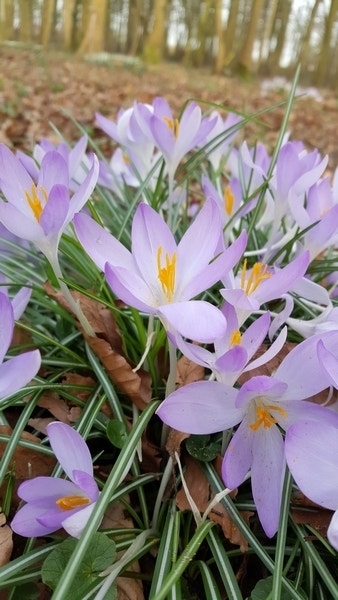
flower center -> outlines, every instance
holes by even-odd
[[[240,332],[239,329],[233,331],[230,337],[230,344],[229,342],[230,348],[231,348],[236,345],[240,345],[242,337]]]
[[[30,191],[24,191],[27,202],[32,210],[34,215],[35,219],[39,222],[43,209],[40,198],[39,199],[37,188],[33,183]],[[47,192],[44,187],[40,186],[40,189],[46,202],[48,198]]]
[[[229,217],[232,214],[234,206],[234,199],[235,201],[234,195],[231,190],[230,184],[225,187],[224,194],[224,206],[225,210]]]
[[[256,262],[252,267],[250,275],[246,278],[247,272],[247,261],[245,258],[243,265],[241,273],[241,279],[240,283],[241,287],[247,295],[248,295],[255,291],[261,282],[271,277],[271,273],[267,273],[268,266],[260,262]]]
[[[172,131],[174,135],[177,139],[178,136],[179,130],[179,122],[177,118],[173,119],[174,118],[164,117],[163,118],[163,119],[171,132]]]
[[[162,267],[161,261],[162,251],[163,250],[161,245],[157,251],[157,257],[158,279],[161,281],[162,289],[168,300],[168,302],[171,302],[173,297],[175,285],[176,267],[176,262],[177,256],[175,251],[171,258],[167,252],[165,255],[165,263]]]
[[[279,416],[286,417],[287,415],[286,411],[281,407],[274,405],[265,405],[267,406],[258,405],[256,408],[256,414],[257,418],[254,422],[250,424],[250,428],[254,430],[254,431],[258,430],[261,425],[265,428],[270,428],[273,424],[277,423],[277,419],[273,416],[272,416],[270,411],[275,411],[281,415]]]
[[[82,496],[72,495],[74,496],[68,496],[62,497],[57,500],[56,501],[57,506],[62,510],[66,511],[71,510],[78,507],[90,504],[90,502],[89,498]]]

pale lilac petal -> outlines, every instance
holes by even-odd
[[[226,321],[221,311],[216,307],[208,302],[191,300],[186,302],[178,302],[161,306],[158,310],[158,314],[167,329],[176,330],[184,337],[192,339],[200,342],[211,343],[217,338],[224,336],[226,332]]]
[[[25,214],[8,202],[0,201],[0,220],[3,224],[10,232],[18,237],[35,243],[40,241],[44,236],[43,229],[33,215],[32,210],[30,215]]]
[[[333,510],[337,510],[338,504],[338,429],[326,423],[311,421],[303,421],[293,425],[287,430],[285,441],[285,451],[287,463],[291,473],[300,490],[310,499],[320,505]]]
[[[268,537],[272,537],[276,532],[278,528],[282,491],[285,472],[285,466],[284,445],[282,436],[277,427],[274,425],[267,428],[260,427],[255,432],[252,449],[253,455],[253,461],[251,471],[251,479],[252,491],[259,518],[265,532]]]
[[[243,371],[249,371],[253,369],[257,368],[264,364],[265,364],[275,356],[277,355],[284,345],[287,337],[287,327],[284,327],[276,339],[266,351],[259,357],[251,362]],[[259,333],[257,336],[257,342],[260,338]],[[243,334],[242,343],[245,343]],[[260,347],[261,341],[259,345]]]
[[[81,491],[77,485],[70,481],[64,479],[44,476],[40,476],[23,482],[18,488],[18,494],[20,498],[26,502],[33,502],[43,504],[46,508],[51,507],[55,504],[56,500],[64,496],[79,495]]]
[[[261,304],[278,298],[286,292],[290,291],[295,283],[305,275],[310,259],[308,252],[305,252],[281,269],[279,269],[269,278],[262,281],[258,286],[254,293],[255,296]]]
[[[48,201],[45,206],[41,215],[39,222],[46,236],[52,233],[60,233],[65,222],[69,206],[69,194],[68,190],[65,186],[56,184],[51,189],[49,194]]]
[[[156,299],[145,281],[135,271],[135,265],[133,270],[121,267],[114,267],[107,262],[105,266],[105,275],[107,282],[116,296],[127,304],[139,310],[147,313],[154,314],[157,312]],[[159,296],[158,301],[159,302],[163,299]]]
[[[248,359],[248,355],[246,349],[241,345],[236,345],[229,350],[214,363],[214,367],[217,371],[221,372],[232,372],[236,373],[242,371]]]
[[[336,511],[333,515],[327,531],[327,537],[331,545],[337,550],[338,550],[338,511]]]
[[[338,413],[335,412],[329,407],[322,406],[312,402],[304,400],[294,400],[296,401],[279,402],[278,404],[285,412],[278,415],[278,423],[285,431],[294,423],[305,420],[310,421],[317,421],[338,427]]]
[[[237,309],[237,310],[253,312],[259,309],[261,304],[256,298],[250,295],[249,296],[241,289],[228,289],[224,288],[220,290],[220,292],[223,298]]]
[[[8,349],[12,340],[13,335],[14,321],[14,317],[12,304],[9,298],[5,294],[0,292],[0,364],[1,364]]]
[[[95,507],[95,503],[91,503],[93,504],[89,505],[68,517],[62,521],[62,526],[68,534],[75,538],[79,538],[93,511]]]
[[[162,261],[164,261],[167,253],[171,259],[177,247],[173,234],[165,222],[159,214],[147,204],[141,203],[136,210],[132,225],[132,231],[131,235],[132,241],[132,253],[141,275],[150,285],[160,288],[161,286],[158,275],[157,259],[159,248],[162,248]]]
[[[245,417],[233,436],[226,450],[222,464],[222,478],[226,486],[233,490],[241,484],[251,467],[252,461],[252,446],[255,433],[249,426],[247,417]]]
[[[85,494],[92,502],[96,501],[99,495],[99,489],[95,480],[92,476],[87,473],[83,471],[78,470],[74,470],[72,478],[75,484],[81,488]]]
[[[38,187],[41,186],[46,190],[48,195],[53,187],[56,185],[61,185],[68,189],[69,187],[69,179],[68,166],[65,160],[58,151],[50,151],[45,154],[42,160],[38,183]]]
[[[172,427],[180,431],[193,434],[208,434],[222,431],[237,424],[241,421],[243,414],[242,410],[235,408],[235,402],[237,391],[233,388],[214,381],[202,381],[189,384],[180,388],[168,396],[162,403],[156,412],[163,422]]]
[[[68,514],[68,517],[75,514],[81,510],[81,508],[77,508],[70,510],[65,511],[58,507],[55,502],[53,507],[41,513],[37,518],[38,523],[39,523],[45,527],[53,527],[53,530],[61,529],[63,520]]]
[[[187,272],[191,272],[191,279],[206,266],[214,256],[219,240],[220,235],[222,232],[222,225],[220,211],[218,205],[213,199],[209,198],[205,202],[202,208],[192,223],[183,236],[178,246],[178,258],[179,274]]]
[[[338,358],[324,346],[323,341],[319,340],[317,347],[318,358],[321,365],[323,369],[326,373],[328,377],[329,383],[336,388],[338,388]]]
[[[22,287],[19,291],[12,299],[11,302],[13,309],[14,319],[19,320],[26,308],[29,302],[31,295],[32,291],[33,290],[27,287]]]
[[[28,213],[30,209],[27,205],[25,197],[25,192],[31,189],[34,182],[22,164],[8,148],[4,144],[0,144],[0,186],[5,197],[19,210],[24,210]]]
[[[198,270],[200,266],[192,257],[191,264],[192,271],[189,274],[189,262],[185,262],[186,271],[182,276],[184,287],[182,290],[182,295],[186,299],[193,297],[212,286],[218,281],[224,278],[227,274],[239,260],[244,252],[247,241],[247,235],[244,230],[238,238],[234,241],[232,245],[222,252],[222,254],[202,269]],[[178,261],[178,266],[180,265],[180,261]],[[194,274],[194,277],[190,274]]]
[[[133,264],[132,255],[119,241],[89,216],[83,213],[79,213],[74,216],[74,226],[76,234],[81,244],[90,257],[100,270],[104,271],[106,262],[119,266],[123,266],[127,268],[131,268]]]
[[[329,383],[317,356],[317,346],[319,339],[323,339],[326,349],[338,351],[338,331],[337,330],[313,336],[296,345],[287,355],[274,373],[275,377],[288,383],[288,389],[287,393],[283,395],[283,401],[290,400],[299,400],[313,396],[327,387]]]
[[[4,363],[0,365],[0,398],[11,395],[18,391],[30,382],[34,378],[38,371],[41,363],[41,356],[39,351],[35,350],[21,354],[9,359]]]
[[[43,525],[37,521],[43,511],[42,507],[40,507],[34,504],[27,504],[20,508],[14,517],[10,525],[14,532],[24,537],[35,537],[44,536],[54,532],[61,527],[61,520],[59,525],[55,527],[54,525]]]
[[[175,143],[176,141],[173,131],[170,130],[169,127],[165,121],[153,114],[150,118],[149,123],[152,135],[157,146],[165,157],[168,163],[169,163],[173,160],[174,156]],[[176,159],[174,163],[174,169],[178,165]]]
[[[66,221],[67,224],[72,220],[75,214],[81,210],[93,192],[97,182],[100,168],[98,158],[93,154],[93,163],[86,177],[71,198],[69,205],[68,215]]]
[[[69,479],[73,480],[73,471],[81,470],[93,476],[93,469],[92,458],[86,443],[80,434],[70,426],[60,422],[55,421],[47,425],[47,433],[53,450],[56,457]]]

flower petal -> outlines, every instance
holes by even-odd
[[[14,532],[25,537],[35,537],[44,536],[56,531],[60,528],[61,524],[57,526],[51,525],[43,525],[37,520],[41,515],[43,509],[35,504],[27,504],[18,510],[11,523],[11,527]]]
[[[46,236],[52,233],[56,233],[60,235],[65,222],[69,206],[69,195],[68,188],[62,185],[57,184],[52,187],[49,194],[48,200],[41,215],[39,222]]]
[[[287,431],[285,441],[285,451],[287,463],[294,479],[301,491],[310,499],[320,505],[330,509],[336,510],[338,506],[338,428],[319,421],[304,421],[293,424]]]
[[[51,506],[59,498],[64,496],[77,495],[80,493],[79,487],[72,482],[64,479],[44,476],[40,476],[23,482],[18,488],[18,494],[20,498],[26,502],[33,502],[43,504],[48,507],[48,503],[51,502]]]
[[[74,514],[68,517],[62,521],[62,525],[66,532],[73,537],[79,538],[93,511],[95,507],[95,503],[93,503],[78,511]]]
[[[337,551],[338,549],[338,511],[336,511],[333,515],[327,531],[327,536],[330,543]]]
[[[144,312],[153,314],[157,313],[155,299],[152,292],[146,283],[135,270],[128,269],[123,267],[113,267],[108,261],[105,266],[105,276],[109,285],[117,297],[124,301],[127,304]]]
[[[226,486],[233,489],[239,486],[242,482],[250,469],[252,462],[252,451],[253,437],[255,433],[249,426],[248,420],[245,416],[244,418],[231,440],[225,453],[222,465],[222,478]]]
[[[79,486],[92,502],[96,501],[99,495],[99,489],[95,480],[92,476],[85,472],[78,470],[73,470],[73,480],[76,485]]]
[[[183,336],[201,342],[212,343],[215,339],[225,335],[227,326],[225,318],[221,311],[211,304],[205,301],[192,300],[185,302],[178,302],[164,305],[159,308],[158,313],[165,327],[169,329],[178,331]]]
[[[276,532],[278,528],[281,500],[285,469],[284,445],[282,436],[277,427],[274,425],[267,428],[260,427],[255,432],[252,449],[253,453],[253,460],[251,472],[251,481],[253,497],[255,502],[259,518],[265,532],[268,537],[272,537]]]
[[[12,340],[13,335],[14,321],[13,309],[12,304],[10,300],[5,294],[0,292],[0,364],[1,364],[8,349]]]
[[[156,413],[162,420],[166,424],[180,431],[193,434],[207,434],[222,431],[239,423],[243,415],[242,411],[234,406],[237,391],[233,388],[214,381],[201,381],[189,384],[180,388],[168,396],[163,402],[157,410]]]
[[[40,367],[41,361],[40,351],[36,350],[18,355],[12,358],[0,365],[0,398],[11,395],[19,390],[29,383],[37,373]]]
[[[22,239],[37,243],[45,236],[42,228],[38,222],[34,217],[33,214],[29,215],[22,212],[15,206],[7,202],[0,201],[0,220],[7,229],[13,234]]]
[[[87,445],[81,435],[70,426],[60,422],[53,422],[47,425],[47,433],[53,450],[58,461],[69,478],[73,481],[73,471],[82,470],[92,476],[93,470],[92,458]]]

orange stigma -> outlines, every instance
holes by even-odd
[[[74,496],[68,496],[62,497],[57,500],[56,501],[57,506],[62,510],[64,511],[68,511],[73,509],[90,504],[91,501],[87,498],[88,497],[72,495]]]
[[[232,214],[234,206],[234,199],[235,201],[234,195],[231,190],[230,184],[225,187],[224,194],[224,207],[227,214],[229,216]]]
[[[37,188],[34,184],[32,184],[30,192],[26,191],[24,192],[25,194],[26,200],[33,212],[35,218],[39,223],[43,209],[40,198],[39,199]],[[46,202],[48,197],[47,192],[44,187],[40,186],[40,189]]]
[[[179,122],[177,118],[173,119],[175,118],[164,117],[163,119],[167,126],[168,126],[169,130],[173,132],[175,137],[177,138],[178,137],[179,129]]]
[[[160,246],[157,251],[157,257],[158,279],[161,281],[162,289],[168,300],[168,302],[171,302],[174,294],[175,285],[176,269],[176,264],[177,256],[175,251],[170,259],[168,253],[166,253],[165,258],[165,264],[163,267],[161,264],[162,246]]]
[[[240,283],[241,287],[247,295],[248,295],[255,291],[261,282],[271,277],[271,273],[267,273],[268,266],[260,262],[256,262],[252,267],[250,275],[246,278],[247,272],[247,259],[245,259],[243,265],[241,273],[241,279]]]
[[[250,424],[250,428],[254,430],[254,431],[258,430],[261,425],[265,428],[270,428],[273,424],[277,423],[277,419],[271,415],[270,411],[277,411],[282,417],[286,417],[287,415],[286,411],[282,408],[278,406],[274,405],[270,405],[264,406],[261,405],[256,407],[256,414],[257,418],[256,421]]]

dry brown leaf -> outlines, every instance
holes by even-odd
[[[176,383],[179,388],[190,383],[198,381],[203,380],[205,375],[205,371],[204,367],[195,363],[183,355],[177,362]]]
[[[13,548],[12,531],[6,523],[6,519],[5,515],[1,511],[0,507],[0,566],[6,565],[9,562]]]
[[[190,434],[178,431],[174,429],[170,429],[168,435],[166,443],[166,449],[170,456],[174,457],[176,452],[180,455],[180,447],[182,442],[190,436]]]
[[[51,472],[56,463],[55,458],[45,454],[33,449],[23,447],[18,445],[14,453],[12,460],[12,465],[15,467],[16,480],[24,480],[42,475],[50,475]],[[38,446],[40,444],[40,440],[34,435],[24,431],[22,434],[22,439],[27,440]],[[7,426],[0,426],[0,433],[6,435],[11,436],[12,432],[11,428]],[[6,445],[4,442],[0,442],[0,457],[2,456]]]
[[[199,462],[191,456],[187,455],[185,460],[186,468],[184,475],[186,484],[190,494],[194,501],[200,513],[204,513],[212,499],[209,483],[203,472]],[[246,552],[248,548],[248,542],[238,529],[221,503],[217,503],[208,514],[209,519],[221,526],[224,536],[232,543],[239,546],[242,552]],[[183,488],[183,486],[178,492],[175,499],[177,505],[180,510],[191,510],[190,504]],[[247,511],[241,511],[241,515],[248,524],[249,519],[254,513]]]
[[[317,506],[317,509],[310,509],[300,508],[292,508],[291,511],[292,518],[295,523],[308,525],[314,528],[317,532],[325,538],[327,534],[327,530],[331,520],[333,512]]]
[[[95,332],[96,337],[88,336],[79,323],[76,324],[82,332],[87,342],[105,368],[109,377],[114,384],[133,401],[139,409],[144,409],[146,405],[150,402],[152,396],[151,387],[151,378],[148,373],[141,369],[136,372],[133,371],[133,367],[123,354],[121,337],[112,314],[106,307],[92,299],[85,296],[77,291],[71,294],[80,305],[83,312]],[[67,303],[61,292],[56,292],[48,282],[44,287],[47,293],[56,300],[65,308],[69,310]]]

